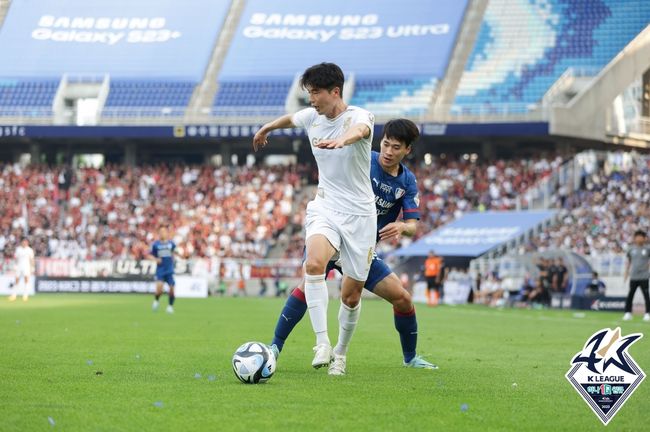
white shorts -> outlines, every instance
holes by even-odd
[[[344,214],[324,208],[317,200],[308,203],[306,213],[305,225],[306,233],[306,239],[316,234],[321,234],[325,236],[335,249],[339,251],[342,273],[358,281],[366,281],[374,253],[377,231],[376,214],[368,216],[363,216]]]
[[[16,266],[15,271],[16,277],[22,278],[31,276],[31,267],[29,266]]]

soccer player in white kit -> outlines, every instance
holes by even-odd
[[[35,255],[33,250],[29,245],[29,241],[25,238],[21,240],[21,244],[16,249],[14,257],[15,259],[15,271],[16,273],[15,288],[17,290],[22,280],[23,288],[23,301],[28,301],[28,293],[30,278],[35,267],[34,260]],[[9,298],[9,301],[16,301],[16,292],[14,291]]]
[[[328,370],[331,375],[345,375],[347,349],[359,317],[361,293],[373,258],[376,232],[376,211],[370,175],[371,147],[375,116],[360,108],[346,105],[342,98],[344,79],[343,71],[334,63],[321,63],[307,69],[301,77],[301,85],[308,91],[311,107],[279,118],[262,126],[255,136],[253,142],[255,150],[267,144],[268,134],[275,129],[300,127],[306,129],[319,172],[318,195],[307,205],[306,222],[305,296],[313,329],[316,335],[315,355],[311,366],[318,368],[332,364]],[[325,271],[329,260],[338,254],[343,274],[339,315],[339,336],[337,345],[332,349],[327,329],[328,290],[325,281]]]

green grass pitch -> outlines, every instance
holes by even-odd
[[[385,430],[576,431],[605,429],[564,377],[571,359],[596,329],[619,326],[621,314],[589,312],[582,318],[569,311],[494,310],[475,306],[429,308],[418,305],[419,352],[441,366],[436,372],[401,368],[401,354],[390,305],[379,301],[364,301],[360,322],[348,355],[348,376],[330,378],[325,371],[310,368],[313,339],[308,316],[298,326],[282,352],[276,374],[266,385],[243,385],[236,380],[230,366],[231,353],[242,343],[253,339],[269,343],[283,299],[236,298],[178,299],[175,316],[150,311],[151,297],[135,295],[58,295],[38,295],[26,303],[0,301],[0,431],[157,431],[274,430],[305,431],[338,430]],[[650,380],[646,380],[610,423],[607,430],[641,430],[649,426]],[[644,372],[650,373],[650,337],[644,337],[629,350]],[[623,334],[646,331],[650,325],[636,320],[622,325]],[[330,302],[330,327],[332,338],[336,336],[337,301]]]

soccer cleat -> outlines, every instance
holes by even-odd
[[[152,305],[152,309],[154,312],[158,310],[159,308],[159,302],[158,300],[154,300]]]
[[[632,314],[628,312],[626,312],[623,317],[623,321],[628,321],[632,320]]]
[[[9,302],[12,302],[16,300],[16,295],[14,294],[12,294],[8,299]]]
[[[650,322],[650,313],[646,313],[645,315],[644,313],[643,321]]]
[[[335,355],[333,360],[329,366],[328,374],[334,376],[342,376],[346,374],[346,356],[342,355]]]
[[[28,294],[27,296],[26,294],[22,296],[22,300],[25,302],[29,301],[28,300]]]
[[[166,309],[166,313],[171,314],[175,313],[174,312],[174,309],[172,305],[168,305]]]
[[[331,345],[327,344],[320,344],[312,348],[315,354],[314,358],[312,362],[312,367],[318,369],[324,366],[328,366],[333,359],[333,351]]]
[[[280,352],[276,344],[273,344],[269,346],[269,347],[273,353],[276,360],[277,361],[279,357],[280,353]]]
[[[434,370],[438,369],[438,366],[429,362],[425,360],[421,357],[419,356],[415,356],[411,361],[407,363],[405,362],[403,363],[404,367],[425,369]]]

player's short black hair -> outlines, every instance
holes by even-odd
[[[343,91],[344,81],[344,76],[343,72],[339,66],[333,63],[324,63],[317,64],[306,69],[300,79],[300,84],[304,89],[308,86],[317,89],[325,89],[329,91],[333,90],[336,87],[338,87],[342,96]]]
[[[419,137],[420,133],[415,123],[407,119],[400,118],[388,121],[384,126],[382,136],[384,138],[395,139],[405,144],[406,147],[411,146],[414,141]]]
[[[647,233],[645,231],[641,230],[638,230],[634,232],[634,237],[640,236],[644,238],[647,238]]]

